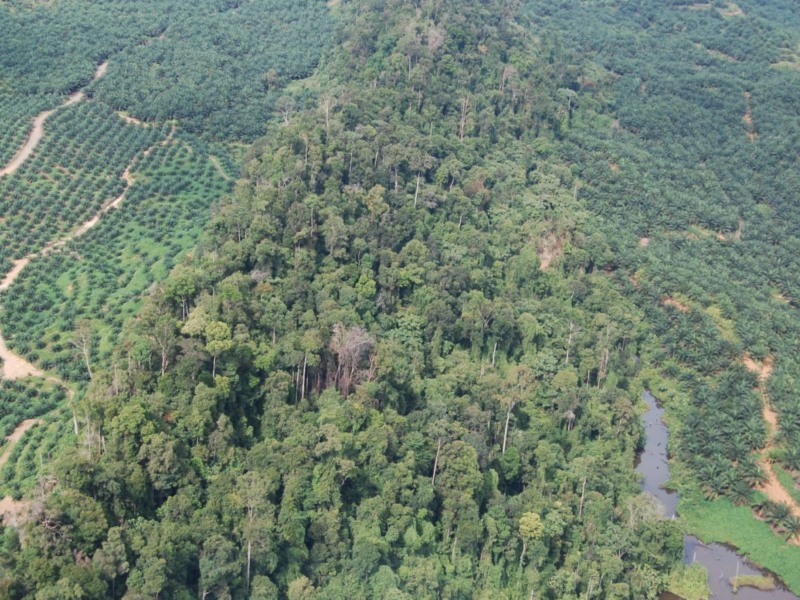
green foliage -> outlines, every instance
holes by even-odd
[[[669,591],[681,598],[688,600],[707,600],[710,596],[708,581],[709,573],[700,565],[696,563],[690,565],[681,565],[670,574],[669,585]]]
[[[107,77],[93,84],[94,93],[110,105],[148,121],[161,121],[177,117],[189,131],[208,133],[218,138],[252,139],[262,132],[287,82],[310,75],[331,36],[331,22],[324,2],[320,0],[283,0],[223,2],[216,0],[186,4],[169,4],[160,34],[145,44],[129,45],[115,57]]]
[[[218,138],[253,138],[261,133],[283,88],[292,80],[309,75],[330,42],[332,23],[323,0],[305,0],[301,3],[284,0],[257,1],[199,0],[177,4],[164,0],[146,0],[136,3],[114,0],[99,3],[76,0],[42,3],[17,0],[0,4],[0,29],[6,33],[0,43],[0,116],[6,141],[21,143],[28,120],[37,113],[58,103],[56,98],[88,84],[96,64],[110,58],[108,75],[93,85],[90,92],[113,107],[149,121],[162,121],[177,117],[191,130],[213,134]],[[1,145],[0,164],[5,162],[19,144]]]
[[[103,164],[95,187],[76,190],[83,203],[57,223],[48,201],[34,228],[14,216],[4,262],[40,247],[108,198],[114,175],[138,155],[124,206],[62,252],[40,257],[4,297],[3,329],[12,347],[72,380],[85,379],[82,358],[68,345],[80,329],[90,331],[94,381],[74,403],[80,438],[48,467],[57,482],[25,533],[34,543],[15,554],[11,541],[0,557],[18,596],[62,597],[455,598],[653,598],[669,586],[696,588],[698,573],[674,570],[681,555],[682,531],[638,491],[632,463],[642,432],[634,417],[641,358],[660,366],[673,392],[668,400],[680,465],[705,484],[706,497],[746,504],[763,475],[753,456],[767,441],[755,377],[739,364],[743,352],[779,356],[769,390],[781,415],[780,460],[792,468],[800,424],[794,399],[798,332],[791,310],[770,291],[794,298],[797,126],[790,108],[795,72],[768,64],[791,59],[793,13],[788,2],[742,4],[750,22],[720,6],[704,12],[640,0],[616,7],[604,2],[525,2],[533,23],[516,13],[517,2],[341,2],[336,43],[311,82],[280,93],[289,80],[309,74],[331,34],[323,3],[195,1],[138,21],[154,1],[132,16],[130,34],[111,45],[106,32],[69,50],[75,67],[12,87],[8,74],[26,53],[20,48],[5,59],[4,94],[63,93],[87,82],[88,67],[111,55],[108,75],[89,86],[95,102],[54,114],[54,143],[42,146],[43,158],[71,154],[57,149],[84,122],[120,120],[106,104],[156,123],[175,117],[203,139],[180,133],[145,156],[142,150],[166,135],[166,127],[121,126],[141,143]],[[726,537],[798,585],[774,563],[794,553],[743,505],[683,496],[684,519],[705,538]],[[80,3],[64,1],[58,8],[0,5],[0,15],[14,33]],[[273,110],[278,118],[250,151],[230,197],[235,152],[207,138],[257,136]],[[31,486],[30,444],[22,444],[10,486]],[[0,182],[46,190],[53,168]],[[20,138],[18,123],[38,106],[33,100],[8,113],[12,141]],[[773,505],[768,518],[790,536],[800,526]],[[87,179],[106,155],[98,151],[79,180]],[[214,202],[214,213],[195,252],[205,212]],[[57,428],[35,430],[44,447]]]
[[[401,3],[344,5],[340,43],[326,60],[319,102],[287,117],[254,146],[233,196],[218,203],[201,246],[181,259],[164,283],[152,288],[135,320],[94,319],[94,381],[76,402],[81,450],[63,452],[52,470],[58,485],[45,508],[61,523],[59,498],[73,497],[85,516],[101,505],[106,523],[126,523],[97,538],[93,526],[68,532],[56,546],[36,545],[15,564],[15,581],[28,592],[61,585],[75,551],[94,556],[92,567],[115,597],[209,595],[305,598],[376,597],[651,597],[666,586],[666,575],[680,556],[681,532],[638,493],[631,461],[641,433],[630,411],[637,398],[624,381],[635,374],[642,314],[616,292],[606,274],[607,247],[575,196],[571,169],[547,149],[574,119],[576,95],[568,92],[571,77],[549,42],[523,32],[509,14],[498,15],[478,1],[412,6]],[[82,261],[63,254],[44,257],[7,295],[8,329],[20,321],[44,336],[43,359],[72,378],[80,375],[74,353],[69,367],[56,335],[63,306],[75,327],[102,306],[134,308],[142,283],[161,278],[155,268],[138,276],[146,244],[199,217],[194,212],[160,230],[154,207],[197,201],[198,188],[179,194],[192,169],[171,180],[165,165],[204,165],[222,178],[200,143],[180,137],[137,162],[124,213],[116,210],[72,246]],[[38,294],[52,302],[34,316],[22,299]],[[29,534],[46,540],[47,528],[34,520]],[[27,577],[43,560],[50,569]]]
[[[153,148],[149,155],[137,161],[130,173],[135,182],[127,192],[122,207],[108,213],[95,228],[69,243],[64,252],[52,253],[34,260],[6,295],[0,322],[11,347],[69,380],[80,381],[86,379],[86,370],[79,355],[69,341],[80,319],[90,319],[97,341],[92,361],[103,364],[107,362],[125,321],[135,315],[141,304],[141,297],[154,281],[162,280],[184,252],[198,242],[201,223],[206,219],[211,203],[227,191],[229,186],[209,160],[205,144],[193,137],[180,135],[169,144]]]
[[[18,381],[0,380],[0,438],[3,439],[11,433],[21,421],[39,416],[58,406],[65,399],[66,395],[63,389],[43,380],[28,380]]]

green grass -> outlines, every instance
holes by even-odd
[[[764,591],[769,591],[774,590],[776,586],[774,581],[770,576],[750,575],[739,575],[741,576],[731,578],[730,583],[736,593],[740,587],[752,587]]]
[[[679,512],[689,531],[706,542],[728,543],[736,547],[754,563],[774,572],[794,593],[800,593],[800,571],[797,567],[800,562],[800,547],[791,545],[772,531],[768,524],[757,519],[750,508],[745,506],[734,506],[728,499],[720,499],[713,501],[705,501],[696,493],[690,494],[684,493],[679,503]]]

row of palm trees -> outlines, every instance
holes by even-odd
[[[24,164],[21,170],[0,180],[0,211],[5,219],[0,229],[1,257],[6,258],[17,258],[36,250],[62,233],[86,219],[104,203],[120,194],[126,185],[119,177],[133,157],[158,141],[160,133],[159,128],[144,128],[124,123],[106,107],[91,103],[64,110],[53,117],[53,122],[48,121],[45,138],[29,161]],[[82,140],[81,145],[75,146],[75,139]]]
[[[788,504],[769,500],[752,502],[751,506],[758,516],[766,521],[778,532],[786,536],[787,541],[793,538],[800,542],[800,517],[795,514],[792,508]]]
[[[230,189],[231,183],[223,179],[199,148],[205,145],[192,143],[196,138],[179,134],[166,146],[155,145],[148,155],[137,160],[132,171],[135,183],[127,192],[122,209],[107,214],[98,226],[62,249],[37,260],[34,268],[26,269],[5,296],[0,324],[13,351],[70,381],[84,381],[86,370],[69,339],[77,321],[81,319],[94,319],[99,340],[92,361],[103,362],[109,345],[105,342],[118,338],[124,319],[129,318],[131,308],[154,279],[171,269],[177,256],[193,242],[197,223],[206,220],[210,205]],[[180,172],[180,186],[163,186],[164,179],[173,178]],[[67,332],[61,336],[53,336],[54,331]]]

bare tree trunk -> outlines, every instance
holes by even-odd
[[[497,341],[495,341],[493,350],[492,359],[492,368],[494,368],[496,363],[496,357],[497,345],[498,345]]]
[[[247,554],[246,580],[246,589],[250,589],[251,565],[251,555],[252,541],[248,539]]]
[[[437,451],[433,468],[432,480],[432,486],[435,485],[435,479],[437,472],[439,458],[441,449],[443,445],[443,440],[440,439],[438,442]]]
[[[336,98],[326,94],[321,97],[321,106],[323,110],[325,118],[326,126],[326,133],[329,133],[330,121],[330,117],[331,113],[337,104]]]
[[[305,396],[306,379],[307,357],[307,352],[304,356],[303,371],[302,370],[301,397],[301,401]]]
[[[582,515],[582,510],[584,503],[585,494],[585,490],[587,479],[585,476],[582,483],[582,488],[580,500],[579,507],[578,519],[580,519]]]
[[[570,321],[569,326],[569,333],[567,343],[567,348],[565,360],[565,364],[569,364],[569,359],[572,341],[573,341],[574,329],[575,327],[574,322]]]
[[[93,381],[93,374],[90,363],[90,357],[88,347],[83,348],[83,353],[85,364],[90,380]]]
[[[469,111],[469,99],[466,95],[462,100],[461,117],[459,127],[459,139],[463,142],[468,113]]]
[[[506,450],[510,418],[511,413],[515,404],[514,402],[509,403],[509,404],[505,421],[505,425],[503,438],[502,451],[503,456]]]
[[[416,186],[414,198],[414,205],[415,209],[417,207],[418,197],[420,185],[420,178],[421,176],[419,172],[416,179]]]

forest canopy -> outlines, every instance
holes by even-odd
[[[633,465],[644,444],[640,394],[648,385],[667,405],[675,479],[687,515],[735,504],[776,539],[761,556],[800,534],[790,506],[771,503],[761,490],[773,467],[791,491],[800,479],[797,322],[797,101],[800,25],[790,0],[691,3],[515,0],[359,0],[139,2],[59,0],[41,4],[18,0],[0,4],[0,118],[9,124],[0,152],[13,155],[35,114],[84,89],[87,102],[55,111],[34,160],[0,182],[8,212],[0,222],[2,269],[44,247],[120,192],[126,201],[92,232],[34,260],[3,297],[0,325],[11,349],[47,371],[50,380],[2,382],[0,423],[8,433],[20,419],[49,415],[13,452],[0,484],[31,511],[25,524],[5,523],[0,544],[0,598],[248,598],[288,600],[342,598],[656,598],[680,577],[684,529],[698,521],[669,519],[641,486]],[[779,559],[768,567],[782,575],[793,568]],[[108,73],[92,81],[92,72],[106,60]],[[767,425],[764,410],[775,405],[775,424]]]
[[[604,270],[611,260],[607,243],[576,198],[576,178],[552,149],[570,126],[578,71],[565,62],[552,41],[522,26],[508,6],[498,12],[478,1],[411,4],[403,2],[342,3],[337,41],[315,78],[319,101],[307,108],[284,115],[252,149],[234,195],[217,207],[203,242],[150,296],[136,319],[127,322],[115,351],[74,406],[81,441],[58,458],[41,515],[27,526],[25,553],[13,552],[13,536],[4,555],[7,588],[14,594],[63,594],[67,585],[88,597],[431,597],[580,597],[651,597],[663,588],[681,553],[681,532],[639,491],[632,465],[642,432],[636,416],[636,347],[643,340],[642,313],[616,291]]]

